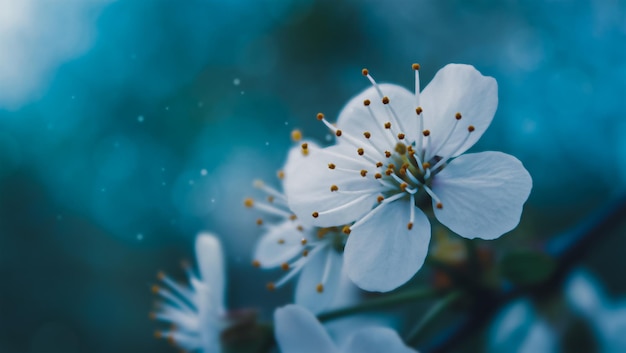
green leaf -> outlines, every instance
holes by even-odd
[[[516,251],[505,255],[500,264],[500,270],[503,277],[518,285],[527,286],[537,284],[548,279],[555,270],[556,264],[555,260],[545,254],[531,251]]]

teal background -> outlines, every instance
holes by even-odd
[[[34,5],[46,9],[29,20],[35,34],[33,41],[0,30],[0,42],[15,38],[14,51],[29,47],[29,55],[49,65],[36,86],[15,99],[30,68],[28,60],[15,67],[17,78],[0,82],[0,352],[18,353],[129,352],[171,352],[166,343],[152,338],[156,324],[147,319],[155,299],[149,290],[159,269],[183,279],[178,260],[192,258],[193,236],[204,229],[219,234],[228,253],[230,306],[259,308],[263,317],[269,317],[274,306],[290,301],[289,289],[268,295],[262,288],[279,274],[253,271],[249,258],[259,232],[254,223],[258,215],[242,207],[244,197],[257,195],[251,184],[257,177],[279,186],[275,173],[283,165],[293,128],[300,128],[306,136],[325,143],[328,132],[313,117],[322,110],[332,121],[348,99],[369,85],[359,72],[366,66],[377,80],[413,87],[412,62],[420,62],[423,88],[446,63],[468,63],[498,81],[500,104],[492,125],[473,151],[500,150],[520,158],[534,178],[534,187],[519,229],[497,241],[493,245],[536,244],[571,225],[626,189],[626,3],[619,0],[585,1],[364,1],[218,1],[118,0],[110,3],[42,0]],[[621,239],[613,238],[587,261],[615,297],[626,291],[626,285],[619,275],[624,268]],[[84,9],[83,26],[72,30],[90,32],[86,42],[74,43],[69,31],[61,31],[68,9]],[[57,42],[78,49],[60,59],[48,51]],[[0,51],[0,67],[13,53]]]

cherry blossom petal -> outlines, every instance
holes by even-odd
[[[363,133],[367,131],[371,134],[370,140],[377,146],[384,146],[388,149],[394,148],[395,144],[391,145],[388,138],[382,134],[388,134],[395,141],[398,133],[404,133],[409,142],[415,141],[418,133],[418,117],[416,113],[416,100],[415,95],[403,87],[392,84],[380,84],[379,87],[383,94],[389,98],[389,104],[383,104],[381,97],[374,87],[370,87],[353,98],[348,102],[339,115],[337,126],[346,133],[365,141]],[[386,122],[392,122],[392,129],[388,130],[383,127]],[[367,98],[371,102],[368,107],[363,104]],[[338,143],[344,143],[346,139],[338,138]],[[391,131],[396,132],[395,136]]]
[[[275,335],[279,348],[282,353],[340,353],[323,327],[312,313],[300,306],[296,305],[288,305],[278,309],[274,312],[275,330]]]
[[[444,206],[440,209],[435,207],[437,201],[433,200],[433,207],[436,218],[443,224],[461,236],[468,238],[494,239],[511,230],[519,223],[523,206],[529,195],[532,185],[532,179],[520,161],[513,156],[499,152],[482,152],[480,153],[463,155],[455,159],[433,179],[432,190]]]
[[[351,232],[345,248],[344,259],[347,273],[357,286],[368,291],[377,291],[384,292],[392,290],[407,282],[422,266],[427,255],[430,238],[430,224],[426,215],[407,200],[399,200],[390,203],[381,205],[372,216]],[[411,230],[407,228],[410,218],[411,207],[415,216]]]
[[[295,296],[295,303],[305,307],[314,313],[318,313],[328,308],[330,304],[334,299],[340,284],[343,259],[341,255],[329,245],[325,249],[316,254],[313,258],[309,259],[306,265],[303,269],[298,280]],[[323,285],[323,292],[317,290],[324,277],[325,272],[327,273]]]
[[[371,327],[362,329],[357,332],[351,337],[342,351],[345,353],[378,353],[382,352],[391,353],[417,353],[417,351],[405,345],[405,344],[395,331],[388,328],[380,327]]]
[[[298,224],[290,220],[286,220],[274,225],[270,225],[265,233],[261,237],[257,243],[254,255],[254,260],[259,261],[261,268],[272,268],[280,266],[284,263],[289,261],[302,252],[302,247],[301,240],[304,234],[297,229]]]
[[[376,201],[381,185],[374,179],[372,170],[366,178],[359,174],[361,170],[372,169],[371,165],[363,163],[356,152],[345,145],[336,145],[321,149],[309,146],[307,155],[303,157],[302,153],[291,153],[285,168],[285,174],[284,187],[290,209],[298,216],[299,221],[307,225],[314,225],[323,227],[343,225],[353,221],[370,210],[372,206]],[[331,191],[331,185],[336,185],[339,191]],[[329,169],[329,163],[333,163],[337,169]],[[314,212],[320,216],[313,217]],[[349,193],[355,190],[359,192]],[[346,171],[341,169],[350,169]]]
[[[213,307],[223,308],[225,301],[225,268],[222,249],[218,238],[210,233],[206,232],[198,235],[196,239],[195,248],[199,271],[203,282],[207,285],[211,292],[211,295]]]
[[[427,160],[435,154],[441,156],[458,156],[474,145],[490,125],[498,104],[497,83],[493,77],[484,76],[471,65],[449,64],[440,70],[422,92],[420,98],[423,110],[425,129],[430,131],[430,140],[431,146]],[[468,125],[472,125],[475,129],[466,141]],[[461,113],[462,118],[454,128],[457,121],[455,117],[457,113]],[[452,130],[452,136],[448,137]]]

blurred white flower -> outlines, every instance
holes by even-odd
[[[311,312],[302,307],[295,305],[288,305],[276,310],[274,314],[275,328],[275,335],[281,353],[340,353],[378,353],[382,352],[395,353],[415,353],[416,351],[406,346],[396,332],[388,328],[380,327],[373,327],[361,329],[353,333],[340,348],[334,343],[322,325]]]
[[[405,283],[421,268],[427,254],[430,237],[430,224],[425,212],[432,212],[440,222],[463,237],[470,238],[494,239],[514,228],[519,222],[523,205],[533,184],[530,176],[519,160],[509,155],[497,152],[484,152],[459,156],[476,142],[491,123],[497,106],[497,84],[493,78],[483,76],[470,65],[450,64],[439,71],[428,86],[420,94],[419,65],[414,64],[416,82],[414,94],[397,85],[385,84],[378,85],[364,68],[363,73],[373,83],[371,87],[350,100],[339,116],[336,126],[329,123],[321,113],[317,116],[338,138],[337,145],[322,148],[309,144],[302,147],[307,153],[291,154],[286,166],[285,192],[291,209],[299,216],[300,222],[322,227],[340,226],[354,222],[345,232],[350,234],[345,247],[345,265],[350,278],[361,288],[372,291],[390,291]]]
[[[245,205],[263,212],[267,217],[257,219],[257,224],[263,228],[263,232],[255,248],[253,266],[267,269],[280,268],[287,273],[278,280],[268,284],[268,289],[273,290],[282,286],[298,276],[295,297],[295,303],[303,306],[316,313],[329,308],[335,298],[342,281],[343,263],[342,252],[347,236],[340,227],[334,227],[322,228],[304,224],[290,211],[284,194],[258,179],[253,185],[267,195],[266,201],[249,199],[245,199]],[[300,147],[290,149],[289,154],[301,154]],[[284,173],[280,170],[279,175],[280,179],[284,178]],[[344,276],[343,281],[351,282]]]
[[[172,324],[172,329],[164,331],[157,331],[156,336],[166,338],[181,348],[188,351],[207,353],[221,353],[220,333],[230,325],[226,318],[225,305],[225,269],[222,249],[218,238],[208,233],[202,233],[197,236],[195,246],[199,274],[194,273],[191,269],[187,269],[190,286],[182,286],[163,274],[159,273],[159,278],[164,283],[165,287],[154,286],[153,291],[161,296],[164,301],[151,316],[156,319]]]
[[[488,352],[493,353],[508,353],[512,352],[523,353],[533,353],[540,352],[544,353],[557,352],[557,338],[555,334],[545,321],[537,317],[534,309],[528,300],[517,300],[506,307],[497,315],[492,324],[490,330],[488,346]]]
[[[595,278],[594,278],[587,272],[581,270],[572,274],[568,280],[566,286],[566,297],[569,304],[575,312],[582,316],[589,321],[591,325],[598,342],[601,352],[608,353],[626,352],[626,301],[616,302],[609,299]]]

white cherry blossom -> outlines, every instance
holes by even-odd
[[[497,84],[493,78],[484,76],[470,65],[450,64],[440,70],[421,93],[419,81],[419,65],[414,64],[416,83],[414,93],[393,84],[377,84],[367,70],[362,70],[373,86],[350,100],[341,112],[335,125],[329,123],[321,113],[317,116],[337,137],[337,144],[321,149],[309,143],[302,146],[307,154],[291,154],[285,169],[285,191],[290,209],[296,214],[302,223],[322,227],[351,225],[343,230],[349,235],[345,248],[345,266],[350,278],[361,288],[372,291],[390,291],[408,281],[422,266],[427,254],[431,230],[427,214],[433,214],[443,224],[461,236],[468,238],[494,239],[511,230],[519,223],[523,205],[533,184],[530,176],[519,160],[512,156],[498,152],[485,152],[461,155],[477,141],[491,123],[497,107]]]
[[[333,302],[342,281],[349,281],[344,275],[342,280],[343,262],[342,253],[347,235],[342,232],[342,227],[317,227],[301,222],[289,209],[285,195],[278,190],[257,179],[253,185],[266,194],[265,200],[256,200],[249,198],[244,202],[247,207],[253,208],[263,213],[263,218],[257,219],[257,223],[263,230],[254,252],[253,266],[265,269],[273,269],[280,268],[286,273],[276,281],[268,284],[268,289],[273,290],[281,287],[292,280],[297,280],[295,296],[295,303],[303,306],[316,313],[329,308]],[[302,154],[301,147],[290,149],[290,154]],[[284,178],[284,172],[279,171],[279,179]],[[317,148],[313,143],[309,143],[313,148]]]
[[[275,328],[275,335],[280,351],[284,353],[376,353],[384,352],[391,353],[416,353],[416,351],[406,346],[396,332],[388,328],[382,327],[370,327],[357,330],[348,337],[343,345],[339,346],[333,341],[322,325],[311,312],[298,305],[288,305],[276,310],[274,314]]]
[[[165,286],[154,286],[152,290],[164,300],[151,316],[155,319],[172,324],[172,328],[164,331],[157,331],[156,335],[167,339],[182,349],[192,352],[211,353],[221,353],[220,333],[230,325],[226,317],[225,302],[225,269],[222,249],[218,238],[208,233],[201,233],[196,237],[195,248],[199,271],[198,275],[192,269],[187,269],[189,286],[184,286],[177,283],[163,273],[159,273],[159,278]]]

